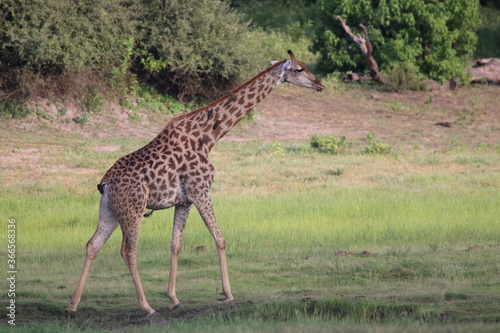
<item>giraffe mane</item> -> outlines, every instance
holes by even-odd
[[[245,88],[252,83],[257,80],[264,75],[286,62],[286,59],[282,61],[279,61],[268,67],[262,71],[254,77],[245,83],[231,91],[231,92],[223,96],[209,104],[199,109],[195,110],[183,115],[176,117],[171,120],[178,120],[190,117],[213,107],[223,102],[223,101],[231,99],[237,93],[241,90]]]

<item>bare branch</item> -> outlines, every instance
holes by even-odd
[[[370,74],[374,80],[381,83],[385,83],[385,79],[380,75],[377,63],[373,57],[373,48],[370,42],[367,29],[363,24],[359,24],[364,33],[365,38],[361,37],[361,35],[354,35],[351,30],[349,26],[345,24],[344,20],[339,16],[335,17],[339,20],[342,26],[345,31],[353,40],[360,47],[361,51],[365,57],[371,69]]]
[[[351,30],[349,26],[346,25],[343,19],[339,16],[337,16],[337,18],[341,23],[343,28],[349,36],[353,39],[356,44],[358,44],[361,49],[362,53],[366,55],[367,51],[366,44],[365,38],[364,40],[360,35],[354,35]]]

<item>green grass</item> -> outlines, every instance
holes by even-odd
[[[461,149],[444,153],[408,152],[389,155],[362,155],[363,147],[351,146],[345,153],[334,155],[313,152],[305,142],[247,143],[222,142],[213,153],[212,159],[217,171],[212,191],[216,214],[226,239],[231,281],[237,304],[218,304],[220,277],[215,246],[197,212],[193,210],[187,225],[179,265],[177,295],[186,308],[168,313],[166,291],[173,210],[158,212],[143,222],[138,253],[139,269],[148,301],[162,316],[153,320],[147,319],[139,308],[130,276],[119,253],[121,240],[120,231],[114,233],[94,263],[76,319],[67,317],[63,310],[68,306],[83,264],[86,243],[95,230],[99,198],[95,185],[115,159],[146,143],[132,139],[83,139],[69,135],[19,138],[8,134],[11,144],[2,143],[4,153],[29,151],[32,155],[2,164],[2,195],[0,199],[1,218],[15,218],[17,227],[18,275],[16,299],[18,306],[17,321],[25,332],[89,331],[93,330],[205,332],[261,331],[266,332],[330,331],[334,327],[346,332],[377,331],[399,332],[494,331],[499,320],[500,269],[497,258],[500,253],[499,154],[491,149]],[[102,151],[95,147],[118,146],[116,151]],[[5,254],[6,238],[1,238],[1,251]],[[206,245],[206,252],[195,251],[199,245]],[[337,255],[339,251],[352,252],[352,255]],[[7,223],[1,223],[3,236]],[[279,143],[281,154],[274,154]]]

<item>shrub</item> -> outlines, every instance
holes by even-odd
[[[329,135],[325,136],[315,134],[309,136],[310,142],[311,147],[322,153],[337,154],[340,152],[345,150],[346,146],[346,137],[344,136],[338,138],[333,135]]]
[[[409,91],[407,90],[416,91],[422,91],[427,89],[427,81],[424,76],[419,73],[417,67],[413,64],[408,62],[404,62],[394,66],[387,73],[388,79],[386,83],[386,86],[389,91],[400,92]]]
[[[82,71],[88,67],[97,66],[101,68],[109,68],[119,60],[124,50],[123,41],[134,32],[134,24],[130,17],[129,11],[122,1],[108,0],[75,0],[71,1],[45,0],[30,2],[11,0],[3,0],[0,7],[0,66],[4,71],[19,68],[25,68],[57,74]]]
[[[5,105],[4,110],[13,116],[18,116],[17,105],[21,105],[28,99],[35,96],[49,98],[56,96],[72,96],[84,100],[92,97],[87,95],[88,89],[99,90],[106,86],[107,79],[113,68],[122,62],[127,45],[123,43],[133,35],[135,25],[126,1],[104,0],[79,0],[69,1],[51,0],[29,1],[3,0],[0,4],[0,85],[0,102]]]
[[[84,125],[88,122],[89,118],[87,114],[84,113],[82,116],[78,116],[73,119],[74,122],[78,124],[83,126]]]
[[[354,0],[318,0],[316,4],[318,9],[315,41],[312,49],[320,52],[319,67],[327,72],[340,71],[363,71],[368,66],[358,47],[345,32],[335,17],[340,15],[352,29],[354,33],[359,33],[358,24],[364,24],[368,29],[374,50],[373,55],[379,65],[383,69],[399,63],[409,62],[417,65],[421,72],[438,81],[443,81],[462,74],[468,60],[473,54],[477,40],[476,31],[480,25],[478,1],[464,0],[445,0],[441,1],[419,0],[390,1]]]
[[[388,144],[378,142],[375,137],[375,133],[371,132],[367,135],[367,140],[369,144],[370,145],[364,149],[363,154],[372,155],[384,155],[393,154],[392,150]]]
[[[167,2],[150,0],[142,0],[139,14],[142,19],[141,32],[141,39],[139,47],[142,61],[137,66],[146,76],[148,80],[162,90],[174,95],[184,101],[188,101],[196,97],[215,98],[226,92],[239,77],[240,73],[251,71],[255,74],[255,69],[251,65],[253,60],[246,54],[244,41],[247,30],[247,24],[241,22],[241,16],[229,7],[229,3],[224,1],[202,0],[171,1]]]

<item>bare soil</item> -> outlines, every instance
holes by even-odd
[[[500,86],[477,86],[434,92],[411,92],[399,94],[367,89],[352,89],[319,94],[294,88],[282,89],[262,102],[255,117],[255,125],[229,133],[226,140],[251,140],[256,139],[264,141],[308,140],[309,134],[333,134],[337,136],[346,136],[348,140],[360,141],[365,139],[369,132],[373,132],[380,140],[389,144],[396,149],[407,150],[418,148],[428,150],[440,150],[451,145],[473,147],[480,145],[495,145],[500,143]],[[447,122],[449,127],[437,124]]]
[[[482,85],[429,92],[388,93],[374,87],[347,86],[341,85],[337,87],[328,87],[324,93],[318,93],[305,89],[288,86],[281,86],[257,106],[253,121],[244,122],[228,134],[223,140],[230,141],[248,141],[257,140],[265,142],[280,141],[307,141],[310,134],[332,134],[338,136],[346,136],[348,141],[356,143],[364,140],[369,132],[373,132],[379,140],[398,150],[407,150],[418,149],[439,151],[451,146],[458,147],[494,146],[500,144],[500,86],[488,86]],[[48,120],[33,115],[21,120],[2,121],[0,125],[3,129],[24,132],[35,132],[41,135],[51,135],[54,131],[79,135],[83,137],[135,137],[143,139],[152,139],[173,116],[138,110],[139,119],[131,120],[132,111],[115,104],[109,104],[102,112],[89,114],[89,122],[84,125],[64,122],[63,118],[80,116],[83,111],[69,105],[67,114],[62,118],[53,105],[41,109],[52,117]],[[118,150],[119,147],[92,147],[96,150]],[[33,152],[24,149],[25,156],[33,156]],[[37,106],[51,104],[47,101],[40,101]]]

